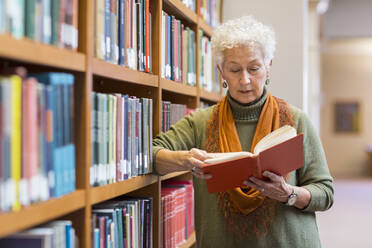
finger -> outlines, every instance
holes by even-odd
[[[249,180],[258,185],[259,185],[261,188],[264,183],[263,181],[259,179],[254,177],[250,177]]]
[[[190,151],[190,152],[193,156],[194,157],[202,161],[207,160],[205,159],[212,158],[204,151],[196,148],[192,148]]]
[[[200,172],[193,171],[192,174],[193,175],[201,179],[208,179],[212,178],[212,175],[210,174],[198,173]]]
[[[201,169],[202,168],[204,163],[198,159],[193,157],[192,156],[189,160],[189,166],[188,164],[189,168],[187,169],[191,170],[193,168],[197,169]]]
[[[262,187],[252,182],[253,181],[244,180],[243,183],[244,184],[247,186],[251,187],[255,189],[260,190]]]
[[[269,171],[265,171],[263,172],[263,176],[264,176],[268,178],[272,181],[274,182],[278,182],[280,181],[280,177],[282,177],[278,175]]]

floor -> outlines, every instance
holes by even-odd
[[[318,212],[317,217],[320,236],[323,248],[372,248],[372,179],[350,180],[336,180],[334,185],[335,189],[334,204],[332,208],[325,212]]]

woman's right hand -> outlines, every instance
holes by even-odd
[[[204,161],[211,158],[206,151],[195,148],[190,149],[192,150],[187,151],[184,153],[183,164],[183,168],[187,168],[187,170],[190,170],[193,175],[199,178],[204,179],[210,179],[212,176],[209,174],[204,174],[202,170],[202,168],[204,165]]]

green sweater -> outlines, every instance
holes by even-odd
[[[244,238],[237,238],[232,232],[225,228],[225,219],[218,205],[217,194],[209,194],[204,180],[194,177],[193,181],[195,193],[195,224],[197,247],[204,248],[211,247],[216,248],[221,247],[257,247],[314,248],[321,247],[315,215],[315,211],[323,211],[329,209],[333,203],[333,180],[329,172],[321,142],[310,121],[304,113],[298,108],[291,106],[298,133],[304,133],[304,150],[305,162],[303,167],[291,173],[288,184],[304,187],[311,193],[311,200],[308,206],[302,210],[282,204],[277,204],[277,210],[267,235],[251,235]],[[173,126],[168,132],[160,134],[153,142],[154,146],[153,154],[155,162],[156,153],[161,149],[165,148],[171,150],[189,150],[194,147],[205,150],[206,132],[207,124],[211,117],[214,106],[207,109],[188,115]],[[250,151],[251,144],[261,110],[267,97],[266,89],[263,95],[257,102],[247,106],[240,105],[229,96],[229,101],[232,109],[239,138],[244,151]]]

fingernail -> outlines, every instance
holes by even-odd
[[[248,181],[244,180],[243,183],[243,184],[248,185]]]

